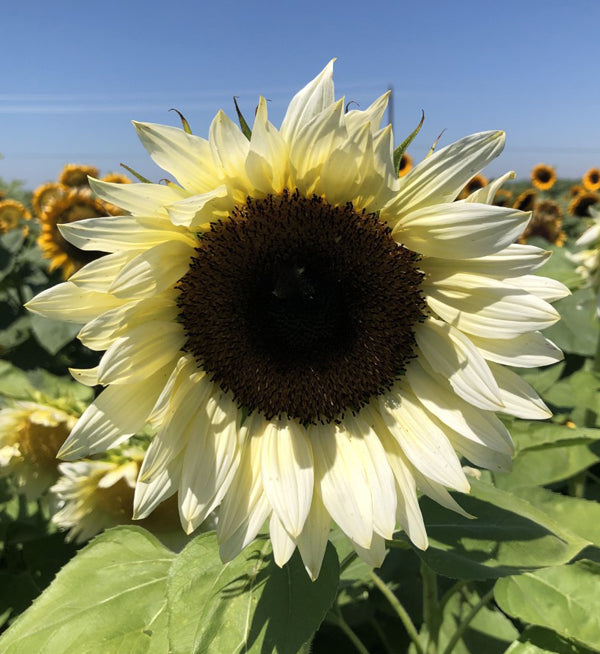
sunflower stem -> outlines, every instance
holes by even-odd
[[[438,588],[437,575],[423,560],[421,563],[421,573],[423,585],[423,612],[424,622],[427,628],[428,637],[426,649],[426,654],[436,654],[438,642],[439,622]]]
[[[394,654],[394,651],[385,634],[385,633],[379,624],[374,618],[370,618],[369,622],[379,637],[384,648],[387,654]]]
[[[410,638],[413,643],[418,654],[425,654],[420,642],[417,630],[408,613],[397,597],[393,592],[376,573],[372,570],[369,575],[379,590],[384,596],[395,611],[403,624]]]
[[[339,567],[340,574],[345,571],[358,556],[356,552],[353,551],[348,554],[343,560],[340,564],[340,569]]]
[[[351,628],[344,619],[340,608],[336,606],[334,610],[329,612],[328,617],[329,621],[339,627],[355,647],[360,654],[369,654],[368,650],[357,635]]]
[[[493,588],[481,597],[478,603],[471,607],[469,612],[458,626],[455,632],[448,642],[442,654],[450,654],[476,615],[493,597]]]

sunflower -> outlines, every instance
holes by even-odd
[[[88,187],[88,177],[98,177],[99,173],[98,169],[93,166],[69,163],[65,165],[59,176],[59,183],[71,188]]]
[[[127,184],[133,181],[125,175],[120,173],[113,172],[109,173],[102,178],[102,181],[116,183]]]
[[[131,180],[126,176],[119,173],[110,173],[102,178],[102,181],[113,183],[130,184],[132,180]],[[120,207],[110,203],[104,202],[103,205],[105,209],[107,214],[114,216],[121,215],[123,212]]]
[[[519,194],[516,199],[512,207],[518,210],[530,212],[535,208],[535,203],[537,195],[536,191],[532,189],[527,189]]]
[[[552,243],[558,246],[563,246],[566,238],[566,233],[562,230],[563,214],[562,209],[558,203],[550,200],[545,200],[536,204],[533,216],[523,233],[518,239],[519,243],[525,243],[530,239],[534,237],[539,236]]]
[[[582,179],[582,183],[586,190],[592,192],[600,190],[600,169],[594,167],[587,170]]]
[[[107,387],[83,415],[59,454],[70,461],[117,446],[149,420],[156,432],[141,467],[134,503],[136,518],[146,518],[160,502],[177,493],[182,527],[190,534],[216,509],[221,559],[233,559],[268,521],[275,562],[283,566],[297,547],[311,579],[319,574],[332,520],[346,534],[357,553],[372,566],[382,564],[386,542],[400,526],[418,548],[427,548],[427,535],[418,503],[418,490],[450,509],[463,512],[447,489],[469,492],[460,457],[495,471],[509,470],[514,444],[494,410],[530,419],[549,417],[549,410],[520,376],[502,366],[541,366],[561,359],[561,352],[538,332],[560,318],[549,302],[569,293],[561,283],[531,275],[548,254],[534,247],[513,244],[531,215],[489,204],[507,175],[458,203],[453,201],[468,180],[503,150],[503,132],[476,133],[435,152],[399,180],[394,170],[391,126],[380,128],[388,93],[364,110],[344,111],[344,99],[334,100],[333,61],[292,99],[279,129],[268,120],[266,99],[260,97],[250,139],[221,111],[214,117],[207,140],[173,127],[134,122],[141,140],[155,162],[177,179],[177,183],[120,185],[91,181],[98,196],[131,212],[129,216],[87,220],[60,228],[73,246],[109,253],[30,301],[27,307],[47,317],[86,323],[78,337],[90,348],[106,351],[96,369],[75,372],[84,383]]]
[[[58,225],[66,223],[70,223],[86,219],[106,216],[107,212],[105,205],[93,197],[89,189],[72,189],[67,191],[65,195],[56,196],[46,206],[40,217],[42,225],[42,231],[38,239],[38,244],[44,257],[50,260],[50,271],[61,267],[65,279],[75,271],[99,256],[100,252],[92,252],[75,247],[61,235]]]
[[[544,164],[537,164],[532,170],[530,175],[532,183],[536,188],[542,191],[550,190],[556,181],[556,173],[554,167]]]
[[[497,206],[501,206],[506,207],[511,206],[512,202],[513,195],[512,191],[504,189],[499,189],[495,194],[493,198],[492,203]]]
[[[18,227],[23,221],[27,221],[31,219],[31,214],[27,208],[20,202],[12,199],[0,200],[0,234],[6,233]]]
[[[572,185],[570,188],[568,193],[569,197],[573,198],[579,195],[585,191],[584,187],[580,185]]]
[[[21,493],[25,494],[30,501],[40,496],[58,477],[56,456],[76,422],[77,417],[62,410],[48,405],[26,401],[21,401],[0,411],[0,474],[13,476]]]
[[[482,188],[488,184],[488,180],[483,174],[478,174],[470,179],[458,195],[458,199],[464,199],[474,192]]]
[[[59,197],[63,197],[69,191],[68,187],[62,184],[53,182],[50,182],[37,187],[32,194],[32,204],[35,214],[40,218],[51,201]]]
[[[398,177],[403,177],[409,173],[413,166],[413,161],[411,156],[405,152],[401,157],[398,172]]]
[[[56,505],[56,511],[52,517],[52,522],[62,529],[68,531],[67,540],[82,543],[105,529],[122,524],[132,524],[134,490],[140,466],[146,452],[140,447],[130,446],[108,453],[100,459],[60,463],[58,469],[61,475],[50,490]],[[170,530],[175,526],[173,518],[178,508],[167,500],[149,517],[140,524],[156,533]]]
[[[589,216],[589,209],[595,204],[600,201],[600,197],[598,194],[584,191],[572,199],[568,207],[568,213],[573,216],[582,218]]]

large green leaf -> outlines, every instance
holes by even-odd
[[[562,319],[557,323],[544,331],[545,335],[558,345],[563,351],[584,356],[593,356],[596,350],[598,327],[596,316],[596,294],[590,287],[575,291],[572,295],[560,300],[554,304]]]
[[[584,442],[576,439],[572,442],[564,441],[537,449],[529,449],[518,453],[513,462],[513,469],[509,475],[495,475],[496,484],[502,488],[513,488],[539,486],[565,480],[586,469],[600,460],[600,441]]]
[[[561,565],[569,561],[590,543],[565,528],[542,511],[523,499],[485,483],[471,480],[472,487],[471,494],[456,496],[458,503],[476,519],[469,519],[450,511],[427,499],[423,500],[421,504],[430,543],[429,548],[423,552],[415,550],[424,561],[437,572],[448,577],[466,579],[481,579],[494,578],[543,567]]]
[[[166,579],[174,554],[162,546],[151,534],[137,527],[120,527],[108,531],[96,538],[75,556],[58,574],[50,586],[34,603],[0,638],[0,651],[4,654],[53,654],[60,652],[75,654],[106,654],[111,651],[132,654],[164,654],[167,650]]]
[[[495,599],[499,606],[507,613],[523,621],[551,629],[565,637],[574,640],[594,649],[600,649],[600,564],[589,561],[580,561],[574,564],[541,570],[499,580],[495,587]]]
[[[539,487],[521,488],[512,491],[516,494],[542,510],[556,521],[571,531],[588,540],[600,548],[600,503],[584,499],[567,496]]]
[[[281,570],[272,561],[269,541],[257,540],[232,561],[224,564],[220,561],[214,532],[200,535],[183,550],[173,565],[168,582],[169,624],[169,640],[172,654],[259,652],[264,653],[295,654],[319,627],[336,594],[339,571],[336,553],[332,545],[328,546],[320,575],[316,582],[311,582],[297,552]]]
[[[592,650],[582,645],[562,637],[553,631],[539,627],[527,627],[518,639],[506,650],[505,654],[594,654],[597,650]]]
[[[31,327],[36,338],[42,347],[51,354],[56,354],[68,343],[70,343],[81,329],[81,325],[49,319],[36,314],[31,314]]]
[[[510,425],[510,431],[514,441],[517,452],[532,449],[541,449],[547,446],[590,443],[594,441],[600,441],[600,429],[585,427],[570,427],[547,422],[516,420]]]

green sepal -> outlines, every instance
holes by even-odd
[[[251,138],[252,132],[245,119],[238,105],[237,100],[237,96],[233,96],[233,99],[240,126],[242,132],[246,137],[249,141]]]
[[[192,131],[190,126],[188,122],[181,112],[177,109],[176,108],[172,108],[168,111],[173,111],[177,113],[181,121],[183,130],[188,134],[192,134]]]
[[[433,154],[438,143],[441,138],[446,130],[445,128],[438,136],[433,143],[430,148],[425,158],[429,157]]]
[[[127,170],[127,171],[139,180],[140,182],[145,183],[151,183],[151,181],[142,175],[138,173],[130,167],[124,163],[120,163],[120,166]]]
[[[419,132],[424,122],[425,116],[423,109],[422,111],[422,115],[420,120],[417,126],[405,140],[394,150],[393,157],[394,166],[395,174],[398,175],[401,160],[403,155],[407,149]]]

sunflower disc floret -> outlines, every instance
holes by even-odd
[[[417,547],[427,548],[427,535],[417,500],[420,491],[451,510],[463,511],[447,490],[469,491],[461,460],[496,471],[510,469],[513,441],[495,411],[535,420],[551,415],[533,390],[507,367],[535,367],[559,361],[562,353],[540,333],[560,317],[549,303],[569,293],[561,283],[532,274],[548,255],[534,246],[515,244],[531,214],[491,203],[508,174],[456,202],[461,189],[504,148],[503,132],[476,133],[433,153],[399,179],[394,168],[392,127],[379,128],[389,95],[380,96],[368,109],[345,111],[345,99],[334,99],[332,63],[292,99],[279,129],[268,120],[265,98],[259,100],[250,139],[220,110],[205,140],[174,127],[134,123],[153,160],[174,178],[169,184],[120,184],[91,180],[91,186],[104,202],[122,207],[122,216],[83,220],[59,227],[64,238],[83,251],[107,253],[78,270],[68,281],[40,294],[27,306],[48,317],[85,323],[78,337],[90,348],[104,352],[97,369],[72,371],[85,384],[106,386],[76,425],[59,455],[72,460],[114,448],[149,422],[157,431],[143,459],[135,490],[134,514],[142,519],[177,492],[181,524],[189,534],[215,512],[222,559],[233,559],[267,523],[276,563],[282,566],[298,548],[310,577],[318,576],[332,522],[344,532],[361,558],[379,566],[385,555],[385,541],[402,528]]]

